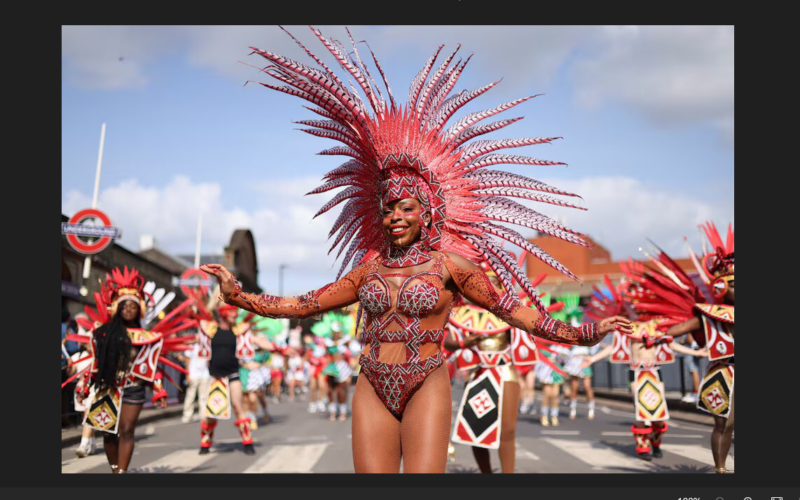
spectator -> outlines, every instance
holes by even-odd
[[[200,344],[194,343],[192,347],[186,351],[182,357],[186,368],[189,373],[186,377],[187,386],[185,395],[182,422],[186,423],[191,420],[193,414],[195,398],[198,400],[198,416],[203,419],[210,381],[210,376],[208,366],[208,359],[199,357]]]

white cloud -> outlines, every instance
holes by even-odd
[[[704,221],[714,221],[719,228],[733,222],[734,210],[732,198],[730,204],[714,204],[650,186],[636,179],[625,177],[588,177],[579,179],[542,179],[547,183],[565,191],[575,193],[584,198],[587,211],[582,211],[530,202],[524,204],[547,215],[561,220],[567,227],[588,235],[611,252],[613,260],[623,260],[629,256],[640,258],[638,247],[647,247],[648,238],[672,256],[687,256],[684,235],[698,249],[700,244],[696,227]]]
[[[285,294],[296,294],[318,287],[333,280],[341,262],[326,253],[330,245],[327,235],[340,207],[312,220],[313,214],[334,195],[328,193],[304,197],[303,195],[321,183],[315,178],[303,178],[287,181],[267,181],[253,185],[253,191],[263,204],[253,212],[223,205],[221,187],[215,183],[197,183],[184,176],[177,176],[162,187],[143,186],[134,178],[101,191],[98,205],[124,233],[120,244],[138,252],[140,235],[153,234],[159,247],[172,254],[194,254],[198,212],[203,212],[203,253],[221,253],[235,229],[248,228],[254,233],[259,269],[259,284],[272,293],[277,293],[279,263],[287,264],[284,290]],[[552,217],[561,218],[568,227],[589,235],[611,251],[615,260],[638,255],[638,247],[646,246],[648,237],[672,255],[686,256],[683,237],[688,236],[695,247],[700,248],[695,227],[708,219],[722,227],[733,221],[733,204],[719,206],[648,186],[637,180],[625,177],[594,177],[575,180],[559,179],[542,179],[547,183],[584,196],[587,212],[528,202],[524,203]],[[90,205],[91,196],[71,190],[62,202],[62,210],[68,216]],[[532,232],[523,228],[520,233],[529,237]]]
[[[339,265],[334,266],[333,255],[327,256],[329,245],[326,237],[337,213],[323,215],[312,221],[313,214],[333,195],[328,193],[306,198],[304,194],[319,185],[318,179],[304,178],[288,181],[268,182],[255,186],[254,190],[263,201],[261,206],[251,213],[237,207],[226,207],[222,202],[221,186],[216,183],[196,183],[184,176],[177,176],[162,187],[144,186],[134,179],[107,188],[100,193],[98,205],[124,233],[119,243],[134,251],[139,251],[140,236],[147,234],[155,236],[158,247],[172,254],[194,254],[198,213],[203,213],[202,252],[208,254],[221,254],[236,229],[248,228],[254,233],[261,285],[275,293],[277,285],[277,267],[280,262],[288,265],[285,292],[297,293],[323,285],[334,278]],[[70,216],[80,209],[90,206],[91,196],[77,191],[70,191],[62,201],[62,212]]]
[[[604,28],[602,37],[597,39],[597,46],[583,53],[572,69],[576,81],[578,101],[584,105],[595,106],[609,100],[618,101],[635,109],[657,124],[682,125],[696,123],[706,123],[717,127],[725,139],[732,143],[734,124],[734,28],[729,26],[625,26]]]

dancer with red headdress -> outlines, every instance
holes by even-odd
[[[200,343],[205,346],[203,355],[208,357],[211,380],[206,401],[205,415],[201,422],[200,454],[208,454],[213,443],[213,436],[218,420],[230,420],[232,410],[236,419],[234,423],[241,436],[244,453],[250,455],[255,454],[251,432],[250,420],[244,408],[244,392],[240,376],[240,360],[250,360],[255,358],[256,346],[269,350],[275,350],[275,346],[263,337],[251,334],[251,326],[247,317],[238,322],[239,308],[225,304],[220,304],[217,311],[219,317],[216,321],[198,298],[196,311],[199,316],[200,336],[204,338]]]
[[[701,385],[697,408],[714,415],[714,427],[711,438],[711,447],[717,473],[726,473],[726,459],[731,446],[734,425],[734,230],[730,224],[724,241],[713,223],[707,222],[702,228],[711,245],[711,249],[707,250],[704,240],[702,260],[698,258],[689,245],[690,256],[703,283],[696,283],[688,277],[667,254],[658,249],[658,256],[649,256],[658,269],[631,265],[628,272],[648,293],[636,303],[637,310],[653,314],[662,314],[669,317],[669,322],[664,325],[667,335],[674,337],[691,334],[697,344],[707,349],[710,364]]]
[[[489,312],[473,305],[468,304],[454,309],[450,317],[450,335],[445,339],[444,348],[453,353],[457,369],[472,372],[468,379],[454,425],[451,441],[471,446],[480,471],[484,473],[492,473],[489,449],[498,449],[502,473],[513,473],[515,468],[516,446],[515,435],[520,395],[520,378],[516,366],[533,366],[537,360],[536,346],[532,338],[524,332],[512,327]],[[503,288],[495,275],[483,261],[481,267],[489,277],[492,284],[499,289]],[[545,276],[541,276],[531,284],[535,287]]]
[[[84,418],[84,424],[104,432],[104,448],[113,474],[127,472],[133,452],[135,428],[142,406],[146,401],[145,386],[150,385],[153,391],[152,402],[161,408],[165,408],[167,393],[161,380],[167,376],[159,369],[159,365],[170,366],[185,373],[184,368],[163,357],[169,352],[186,350],[186,337],[170,337],[197,324],[188,317],[188,308],[192,302],[190,298],[148,330],[141,327],[150,319],[154,304],[152,296],[145,291],[145,280],[136,269],[116,269],[107,276],[100,293],[95,293],[96,311],[86,305],[86,311],[92,321],[85,318],[78,319],[82,327],[89,331],[89,335],[71,335],[68,339],[86,343],[90,346],[90,354],[78,361],[92,361],[85,369],[74,376],[83,378],[76,401],[89,407]]]
[[[505,148],[547,143],[555,138],[534,138],[472,142],[468,140],[520,120],[512,119],[479,126],[475,123],[531,99],[525,97],[486,111],[469,114],[445,129],[445,125],[457,110],[495,85],[449,95],[467,62],[449,67],[455,52],[431,72],[440,47],[412,83],[407,106],[399,107],[387,83],[386,100],[361,59],[354,42],[352,58],[340,45],[311,30],[364,91],[366,102],[295,38],[318,66],[311,67],[256,48],[254,52],[273,63],[263,71],[286,85],[262,85],[315,103],[313,111],[328,120],[301,120],[307,133],[340,141],[343,145],[322,153],[353,158],[326,175],[326,183],[312,193],[345,187],[318,212],[323,213],[342,202],[346,203],[332,231],[345,254],[340,275],[352,260],[356,267],[336,282],[296,298],[243,293],[230,272],[221,265],[205,265],[202,269],[217,276],[224,302],[270,317],[308,317],[361,301],[365,315],[359,376],[352,403],[352,445],[356,472],[399,472],[402,458],[404,472],[445,472],[451,409],[450,382],[440,347],[453,298],[459,294],[513,326],[535,335],[572,344],[594,344],[614,329],[629,330],[629,321],[616,316],[578,329],[550,318],[543,308],[524,308],[515,294],[500,294],[472,259],[486,260],[508,291],[514,278],[538,305],[533,287],[517,264],[492,236],[511,241],[572,277],[572,273],[518,233],[493,221],[516,223],[582,245],[589,245],[576,233],[549,218],[505,197],[514,196],[565,206],[574,206],[553,196],[534,194],[530,190],[575,196],[521,175],[484,169],[495,164],[555,165],[559,163],[521,156],[489,153]],[[373,57],[382,78],[384,72]]]
[[[603,317],[610,313],[627,316],[633,319],[634,333],[628,336],[614,332],[613,343],[586,359],[581,366],[587,368],[597,361],[609,357],[612,364],[628,364],[632,373],[632,390],[634,397],[635,423],[630,428],[636,443],[636,454],[645,461],[664,457],[661,448],[662,439],[668,428],[669,414],[664,387],[658,367],[675,362],[675,352],[700,357],[707,355],[704,350],[693,350],[677,343],[663,331],[668,319],[651,313],[639,315],[634,311],[633,305],[644,296],[644,290],[631,281],[623,281],[615,288],[606,275],[605,282],[611,296],[604,295],[595,285],[591,300],[585,311],[589,318]]]

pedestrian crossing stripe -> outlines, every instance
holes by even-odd
[[[329,442],[306,445],[294,445],[286,446],[282,445],[274,446],[262,457],[257,460],[252,466],[244,470],[244,473],[310,473],[321,457],[329,445]]]
[[[666,452],[669,452],[713,467],[715,466],[711,450],[696,446],[675,444],[664,444],[660,447]],[[733,469],[734,461],[733,456],[729,455],[726,461],[726,469]]]
[[[140,467],[136,467],[132,472],[143,473],[185,473],[193,470],[215,457],[213,452],[203,455],[199,455],[197,448],[175,451],[159,459]]]
[[[77,458],[62,466],[61,473],[79,473],[84,471],[107,463],[107,459],[101,447],[98,454],[79,459]]]
[[[569,440],[550,438],[542,439],[549,444],[558,448],[590,466],[594,469],[610,472],[655,472],[655,467],[649,463],[627,455],[611,447],[598,442],[579,440]]]
[[[633,442],[629,445],[630,450],[617,448],[598,441],[576,440],[568,438],[545,437],[527,442],[525,447],[517,443],[516,456],[529,464],[524,468],[537,467],[530,461],[539,461],[541,456],[553,455],[552,447],[574,457],[574,466],[562,471],[571,473],[600,472],[617,473],[621,472],[642,473],[664,472],[656,462],[644,462],[633,454]],[[270,446],[265,453],[243,471],[235,472],[254,473],[313,473],[332,441],[327,441],[320,443]],[[214,462],[225,462],[236,454],[216,453],[213,449],[208,455],[199,455],[196,448],[174,451],[147,463],[139,465],[140,456],[134,455],[132,473],[185,473],[213,471]],[[708,448],[697,445],[667,443],[661,447],[665,452],[713,468],[713,456]],[[62,463],[62,473],[81,473],[93,469],[97,472],[110,472],[105,455],[101,452],[82,459],[72,459]],[[733,469],[733,458],[729,456],[727,462],[728,469]],[[471,460],[466,459],[470,466],[474,465]],[[222,441],[239,442],[231,439]],[[471,458],[471,453],[464,456]]]

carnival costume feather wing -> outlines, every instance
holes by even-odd
[[[722,301],[712,293],[712,281],[733,274],[734,244],[734,231],[730,225],[725,244],[713,223],[708,222],[701,227],[712,245],[711,251],[706,251],[700,260],[690,248],[690,256],[703,282],[698,284],[665,252],[653,244],[656,249],[654,255],[642,250],[653,265],[647,266],[631,261],[620,265],[628,277],[639,285],[640,291],[633,301],[636,311],[647,316],[665,316],[670,319],[659,324],[659,330],[693,318],[695,305],[701,303],[715,304]]]
[[[423,228],[422,239],[429,249],[455,253],[475,261],[486,260],[508,290],[516,279],[541,311],[545,310],[526,274],[494,237],[513,243],[573,279],[578,279],[564,266],[518,232],[500,223],[518,225],[583,246],[590,246],[577,232],[542,214],[510,199],[519,198],[560,206],[584,209],[558,197],[579,197],[522,175],[486,168],[494,165],[509,164],[541,166],[560,165],[564,163],[500,152],[505,149],[549,143],[559,137],[539,137],[493,140],[472,140],[518,121],[520,117],[479,125],[481,121],[508,110],[536,96],[523,97],[483,111],[470,113],[452,123],[451,119],[458,110],[499,83],[494,82],[477,89],[452,93],[469,59],[453,62],[460,46],[435,69],[434,65],[443,47],[439,47],[412,81],[405,106],[398,105],[376,56],[369,50],[386,90],[385,96],[360,56],[353,37],[351,53],[339,42],[325,38],[319,30],[311,27],[313,33],[352,80],[349,88],[333,71],[296,38],[287,32],[315,63],[309,66],[265,50],[250,47],[272,64],[261,70],[282,85],[260,83],[265,87],[305,99],[315,106],[307,108],[324,118],[299,121],[306,133],[342,143],[318,154],[347,156],[347,161],[324,176],[325,183],[308,194],[344,188],[322,207],[317,216],[343,203],[342,210],[329,235],[334,238],[330,252],[339,246],[337,257],[344,253],[339,276],[352,261],[354,266],[388,253],[390,244],[381,223],[381,204],[386,192],[417,198],[432,217],[430,228]],[[414,190],[408,186],[415,183],[423,187]]]

